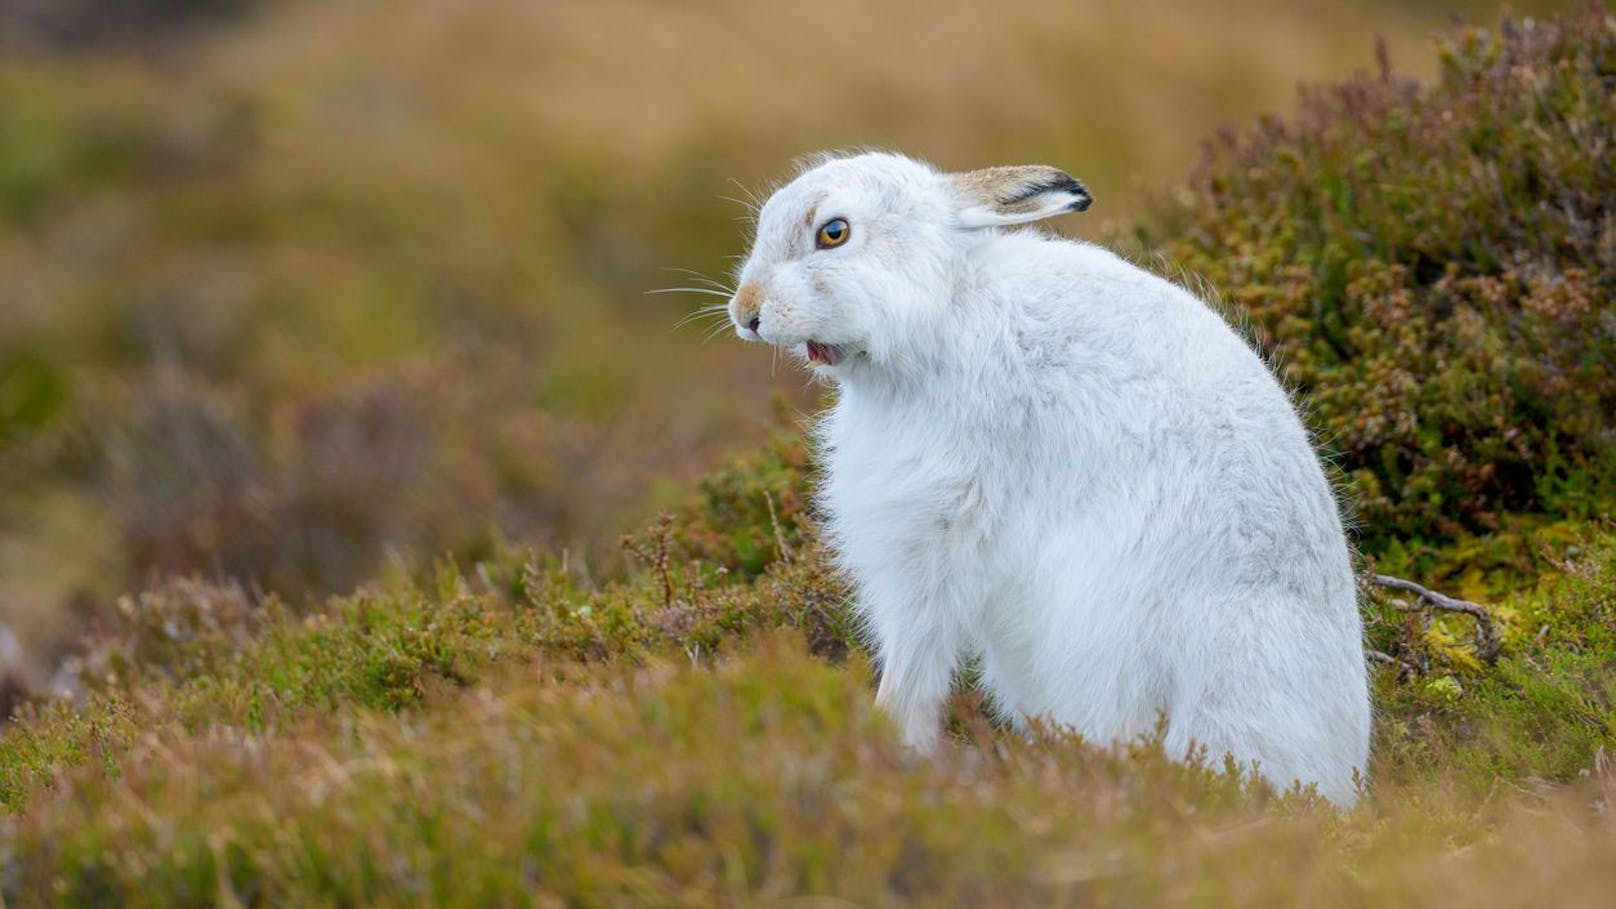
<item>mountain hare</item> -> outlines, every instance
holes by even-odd
[[[1370,722],[1365,657],[1349,552],[1333,493],[1294,408],[1261,359],[1200,299],[1096,246],[1009,227],[1088,207],[1091,196],[1072,176],[1046,166],[1002,167],[950,175],[903,156],[875,153],[822,159],[767,200],[729,312],[740,336],[793,352],[839,391],[817,429],[825,469],[820,501],[839,563],[856,585],[856,607],[876,650],[882,674],[877,698],[917,749],[933,748],[954,670],[963,655],[976,654],[990,699],[1007,718],[1045,717],[1102,743],[1147,732],[1166,714],[1166,748],[1180,756],[1196,743],[1216,759],[1230,753],[1282,788],[1301,780],[1342,805],[1355,799],[1354,774],[1366,768]]]

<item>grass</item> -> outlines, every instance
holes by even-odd
[[[953,700],[950,743],[937,761],[914,760],[872,702],[872,671],[853,634],[841,584],[827,572],[802,504],[807,477],[788,439],[716,473],[672,513],[624,542],[642,567],[625,581],[596,585],[560,559],[510,549],[479,563],[390,578],[308,615],[234,587],[182,580],[127,600],[85,656],[82,702],[40,702],[25,708],[0,741],[0,803],[6,810],[0,892],[10,905],[720,905],[844,899],[859,905],[1088,905],[1355,904],[1598,905],[1616,850],[1605,809],[1616,781],[1609,756],[1616,722],[1616,533],[1589,525],[1582,553],[1552,577],[1492,606],[1505,628],[1505,651],[1492,666],[1475,659],[1465,626],[1409,615],[1388,599],[1370,599],[1371,644],[1415,668],[1377,668],[1374,759],[1363,804],[1345,814],[1305,792],[1275,793],[1215,760],[1193,767],[1166,761],[1154,736],[1104,749],[1052,728],[1024,737],[994,729],[969,689]]]
[[[463,572],[447,566],[299,617],[272,600],[191,582],[128,601],[89,659],[85,702],[30,706],[0,740],[0,792],[8,850],[0,885],[8,905],[529,905],[752,904],[813,894],[863,905],[1357,903],[1592,904],[1616,857],[1616,837],[1601,812],[1616,783],[1607,755],[1616,717],[1616,671],[1603,644],[1616,634],[1616,536],[1607,535],[1562,577],[1499,606],[1511,629],[1505,654],[1493,668],[1443,653],[1437,629],[1407,630],[1404,645],[1438,653],[1423,676],[1380,669],[1374,766],[1365,803],[1347,814],[1306,793],[1275,794],[1217,762],[1194,768],[1165,761],[1153,736],[1107,750],[1048,729],[1027,738],[994,730],[967,691],[955,698],[953,742],[936,762],[912,759],[872,703],[870,664],[848,639],[838,590],[806,543],[747,578],[673,555],[692,572],[669,583],[655,563],[628,582],[590,590],[558,563],[512,552]],[[676,529],[663,521],[647,537],[670,541]],[[715,531],[692,512],[683,531]]]

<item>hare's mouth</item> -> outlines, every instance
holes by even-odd
[[[809,340],[806,344],[808,358],[811,363],[834,366],[844,358],[844,352],[841,346]]]

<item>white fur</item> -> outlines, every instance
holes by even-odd
[[[1165,712],[1167,748],[1182,756],[1192,744],[1251,763],[1280,788],[1301,780],[1342,805],[1355,800],[1354,772],[1366,769],[1371,718],[1361,628],[1349,551],[1332,491],[1292,404],[1258,356],[1200,299],[1100,248],[1025,231],[965,227],[956,218],[968,206],[950,176],[899,155],[865,154],[824,160],[773,195],[761,211],[754,246],[738,277],[761,290],[756,333],[737,322],[738,333],[803,354],[807,340],[840,346],[843,359],[815,370],[838,385],[838,399],[818,427],[825,473],[820,500],[839,561],[857,587],[857,605],[883,668],[878,701],[893,713],[909,744],[929,750],[938,737],[941,706],[961,657],[979,655],[985,689],[1006,718],[1046,717],[1101,743],[1148,732]],[[841,247],[815,249],[814,231],[832,216],[848,220],[853,236]]]

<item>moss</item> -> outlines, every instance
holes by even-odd
[[[1506,623],[1504,652],[1493,666],[1474,660],[1467,628],[1457,621],[1449,626],[1418,620],[1381,602],[1372,610],[1372,644],[1398,656],[1404,667],[1383,667],[1377,678],[1376,701],[1379,712],[1375,746],[1377,778],[1403,783],[1442,775],[1475,798],[1508,781],[1565,782],[1594,771],[1606,749],[1616,743],[1616,610],[1611,609],[1616,588],[1616,536],[1606,530],[1603,536],[1592,535],[1588,550],[1538,587],[1503,602],[1491,610]],[[1409,672],[1410,663],[1424,672]]]

